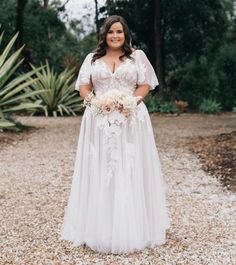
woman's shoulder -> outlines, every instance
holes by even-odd
[[[93,58],[94,54],[94,52],[91,52],[87,54],[84,59],[84,62],[91,62]]]
[[[145,54],[145,52],[141,49],[133,49],[132,47],[132,51],[133,55],[141,54]]]
[[[138,49],[132,48],[132,51],[135,52],[140,52],[144,53],[145,52],[141,49],[140,49],[136,48]]]
[[[141,58],[145,56],[145,52],[141,49],[131,49],[133,50],[132,55],[133,57],[139,61],[139,58]]]
[[[94,56],[95,52],[92,52],[88,53],[86,57],[91,58]]]

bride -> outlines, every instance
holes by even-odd
[[[166,240],[166,229],[170,227],[170,223],[165,200],[165,183],[162,173],[158,153],[156,149],[151,121],[146,107],[142,100],[158,83],[155,73],[143,50],[133,50],[130,45],[130,35],[128,27],[125,21],[122,17],[114,15],[107,18],[101,28],[98,45],[95,51],[87,55],[81,67],[75,89],[79,91],[81,96],[88,102],[94,97],[102,95],[108,91],[114,89],[136,97],[137,101],[136,114],[132,122],[121,126],[121,133],[115,138],[110,138],[99,125],[96,115],[92,112],[90,107],[86,107],[82,120],[78,144],[71,190],[61,230],[61,239],[72,241],[74,246],[86,245],[96,251],[108,253],[129,253],[148,247],[164,244]]]

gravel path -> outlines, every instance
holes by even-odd
[[[128,255],[107,255],[94,252],[86,247],[73,248],[68,242],[59,240],[58,235],[69,194],[81,117],[59,118],[29,117],[18,117],[20,121],[33,125],[39,129],[28,135],[23,140],[0,146],[0,174],[1,180],[0,201],[1,243],[0,264],[45,265],[64,265],[81,264],[85,265],[94,264],[102,265],[111,264],[117,265],[124,264],[142,265],[146,264],[159,265],[165,264],[170,265],[182,264],[191,265],[232,265],[236,264],[236,194],[228,192],[219,184],[218,180],[202,171],[198,160],[188,149],[187,144],[191,137],[217,134],[236,130],[236,114],[225,113],[217,116],[211,115],[185,114],[178,116],[152,115],[154,130],[161,159],[163,171],[167,184],[167,199],[172,225],[167,234],[167,243],[154,249],[148,249]]]

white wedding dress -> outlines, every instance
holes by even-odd
[[[69,201],[65,211],[64,221],[61,230],[61,239],[72,241],[74,246],[85,244],[95,251],[110,253],[128,253],[148,247],[164,244],[166,240],[166,230],[170,225],[165,199],[165,182],[163,178],[158,154],[156,149],[152,127],[149,114],[144,103],[139,103],[135,122],[122,127],[122,132],[114,141],[109,141],[102,129],[98,127],[96,118],[87,106],[82,119],[74,171]],[[76,84],[76,89],[79,90],[79,85],[91,83],[96,94],[101,94],[110,89],[117,89],[132,94],[139,84],[150,84],[150,89],[154,89],[158,82],[154,71],[144,52],[140,50],[135,50],[132,55],[134,60],[128,58],[112,73],[110,69],[101,58],[91,64],[92,53],[88,54],[81,68]]]

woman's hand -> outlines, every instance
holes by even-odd
[[[140,87],[139,85],[135,91],[134,90],[133,97],[134,95],[137,99],[137,105],[141,103],[146,95],[148,95],[149,91],[149,85],[140,85]]]
[[[138,106],[143,100],[143,96],[136,96],[137,104]]]
[[[92,84],[87,84],[89,85],[81,85],[79,88],[79,92],[81,97],[84,98],[90,93],[92,92]]]

